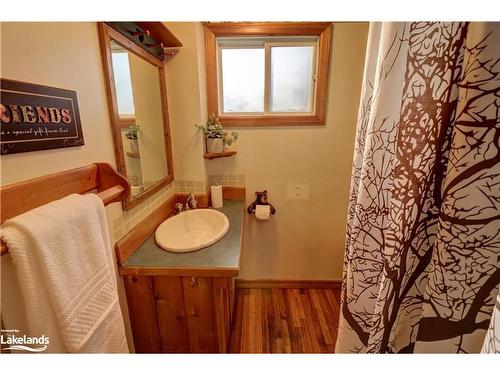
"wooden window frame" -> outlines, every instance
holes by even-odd
[[[226,127],[263,126],[288,126],[325,125],[326,116],[330,69],[331,44],[333,33],[333,24],[328,22],[238,22],[234,23],[228,22],[216,23],[204,22],[206,75],[207,85],[207,104],[208,114],[214,113],[218,115],[221,123]],[[259,115],[251,114],[228,115],[219,112],[219,77],[217,37],[245,37],[247,36],[257,36],[261,37],[278,36],[290,37],[295,36],[318,36],[317,50],[316,87],[313,106],[314,112],[310,114],[283,113]]]

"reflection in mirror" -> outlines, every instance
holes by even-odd
[[[111,39],[111,46],[112,64],[120,130],[122,140],[126,172],[126,176],[131,185],[132,195],[136,195],[154,185],[168,175],[167,156],[165,144],[163,114],[162,110],[159,68],[127,50]]]

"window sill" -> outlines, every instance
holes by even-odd
[[[228,157],[236,154],[238,152],[234,151],[223,151],[225,152],[215,153],[211,153],[207,152],[204,154],[204,158],[210,160],[215,158]]]
[[[311,126],[325,125],[325,120],[322,116],[316,115],[294,115],[290,116],[282,115],[264,115],[260,116],[250,115],[234,115],[236,116],[220,115],[219,119],[223,126],[229,128],[233,127],[254,126],[304,126],[313,125]]]

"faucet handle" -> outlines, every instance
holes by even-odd
[[[175,213],[177,214],[183,211],[184,208],[182,203],[176,203],[175,206]]]

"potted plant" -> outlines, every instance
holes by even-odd
[[[225,132],[224,133],[224,150],[230,149],[229,148],[230,146],[237,141],[239,134],[236,132],[232,131],[231,133]]]
[[[138,135],[139,127],[137,124],[133,124],[128,128],[128,132],[126,133],[126,137],[129,141],[131,153],[135,154],[139,152],[138,145]]]
[[[223,152],[224,148],[223,138],[224,134],[222,125],[219,120],[213,112],[209,117],[206,125],[195,125],[203,134],[206,140],[206,146],[207,152],[212,153],[218,153]]]
[[[236,141],[238,137],[238,133],[232,131],[230,135],[226,132],[224,132],[223,127],[215,113],[212,113],[209,117],[206,125],[195,125],[203,134],[205,138],[206,142],[206,148],[208,153],[219,153],[223,152],[227,145],[229,146]]]

